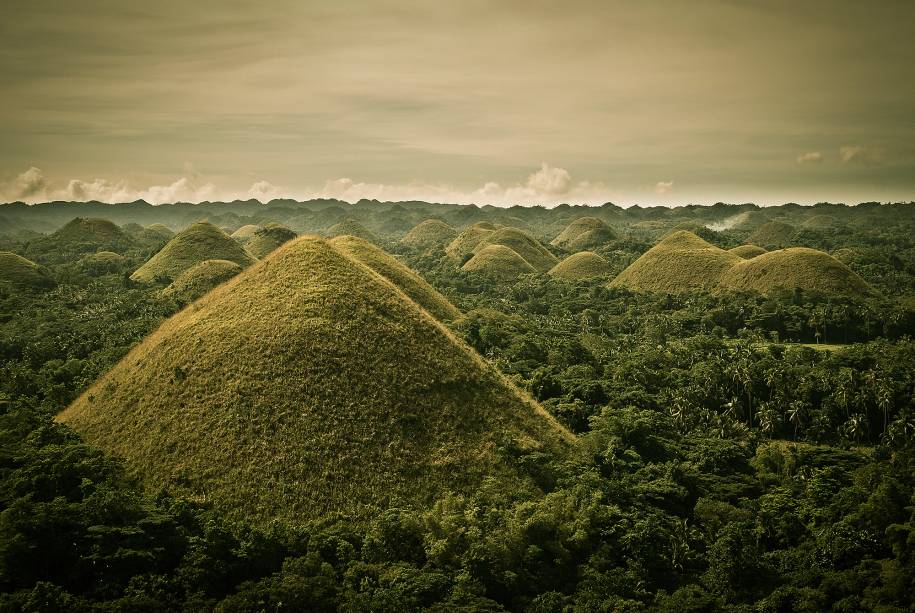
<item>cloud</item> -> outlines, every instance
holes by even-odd
[[[670,193],[673,189],[674,181],[659,181],[655,186],[655,193],[662,195]]]
[[[248,196],[264,203],[268,202],[273,199],[279,197],[281,193],[280,189],[276,186],[265,180],[260,180],[252,184],[252,185],[248,191]]]
[[[32,166],[9,181],[0,185],[0,193],[7,201],[17,201],[32,202],[46,199],[48,184],[43,172],[40,168]]]
[[[875,164],[882,161],[882,151],[872,148],[859,145],[847,145],[841,147],[839,151],[841,162],[846,163]]]
[[[197,177],[184,176],[168,185],[162,185],[152,186],[139,193],[139,198],[151,203],[156,204],[179,202],[199,202],[216,198],[216,189],[214,184],[210,183],[200,184]]]
[[[818,164],[823,162],[824,158],[821,152],[817,151],[812,152],[806,152],[798,156],[796,160],[798,164],[804,164],[813,163]]]
[[[62,192],[55,192],[55,199],[74,201],[124,202],[136,199],[135,195],[130,192],[125,181],[114,183],[109,182],[103,179],[96,179],[92,182],[88,182],[78,179],[71,179]]]
[[[540,170],[530,175],[527,182],[527,186],[539,193],[553,195],[560,195],[568,192],[571,182],[571,177],[569,172],[562,168],[550,167],[546,162],[542,162]]]

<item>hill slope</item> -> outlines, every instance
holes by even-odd
[[[496,230],[496,226],[489,222],[477,222],[463,230],[449,243],[445,249],[447,255],[451,258],[460,262],[473,253],[478,244],[485,238],[491,234]]]
[[[0,251],[0,283],[5,283],[17,288],[40,288],[53,286],[54,282],[44,269],[34,262],[11,252]]]
[[[256,260],[250,253],[220,229],[207,222],[197,222],[176,235],[155,255],[130,276],[132,280],[147,283],[153,282],[157,278],[176,280],[181,273],[193,266],[206,260],[217,259],[229,260],[243,267],[249,266]]]
[[[538,271],[546,272],[558,263],[558,259],[535,239],[525,232],[514,227],[504,227],[496,230],[482,239],[474,249],[474,254],[491,245],[501,245],[509,248],[519,255]]]
[[[768,248],[778,248],[788,246],[795,233],[795,228],[789,224],[778,221],[772,221],[762,225],[753,232],[748,238],[748,242]]]
[[[522,274],[528,274],[537,272],[535,268],[515,251],[503,245],[489,245],[479,251],[460,268],[465,271],[479,273],[499,281],[512,281]]]
[[[182,303],[190,303],[222,283],[234,277],[244,269],[236,263],[228,260],[217,260],[204,261],[189,268],[183,272],[168,286],[162,292],[163,296],[172,297]]]
[[[271,224],[257,230],[244,244],[245,248],[254,256],[259,259],[264,257],[288,241],[296,238],[297,234],[291,230],[278,224]]]
[[[721,249],[686,231],[677,231],[668,236],[637,259],[611,282],[611,286],[628,288],[635,291],[677,293],[715,287],[723,274],[732,266],[743,259],[738,256]]]
[[[745,244],[729,249],[729,252],[739,256],[744,259],[750,259],[768,252],[767,250],[752,244]]]
[[[411,299],[434,317],[442,321],[450,321],[460,316],[460,311],[443,296],[414,271],[380,248],[360,238],[348,236],[334,238],[330,242],[333,247],[370,268],[396,286]]]
[[[782,289],[792,289],[796,288],[836,295],[861,296],[873,295],[875,291],[859,276],[841,262],[828,254],[817,250],[805,248],[791,248],[766,253],[749,260],[743,260],[728,271],[721,279],[721,288],[756,292],[767,295]]]
[[[380,244],[380,238],[355,219],[349,217],[330,227],[327,231],[328,236],[332,237],[337,236],[354,236],[365,240],[374,244]]]
[[[444,222],[436,219],[427,219],[414,227],[401,239],[400,243],[410,246],[421,248],[425,248],[439,246],[443,246],[450,242],[456,235],[456,231],[451,226]]]
[[[79,254],[100,251],[109,251],[121,253],[137,246],[136,241],[117,225],[106,219],[76,217],[50,235],[34,241],[29,250],[35,253],[45,253],[51,251],[58,253]]]
[[[579,280],[600,277],[609,275],[611,271],[610,266],[606,259],[590,251],[583,251],[574,254],[564,259],[551,269],[548,274],[554,277],[566,280]]]
[[[267,522],[275,518],[296,522],[338,514],[367,518],[379,507],[425,505],[445,491],[466,492],[488,477],[514,486],[523,478],[500,452],[500,442],[510,438],[523,447],[563,449],[572,437],[539,407],[385,279],[320,238],[303,237],[289,243],[165,322],[59,416],[92,444],[122,457],[151,490],[165,485],[179,493],[210,501],[232,514]]]
[[[243,243],[253,237],[263,227],[255,224],[245,224],[230,234],[231,238],[235,239]]]
[[[609,226],[601,220],[593,217],[582,217],[572,222],[558,235],[549,244],[571,252],[585,251],[599,247],[617,238],[616,232]]]

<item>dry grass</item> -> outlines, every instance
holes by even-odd
[[[255,235],[263,227],[255,224],[248,224],[242,226],[233,232],[230,237],[242,243],[244,243]]]
[[[258,229],[244,244],[245,248],[254,256],[259,259],[264,257],[276,249],[290,240],[296,238],[297,234],[291,230],[278,224],[270,224],[265,227]]]
[[[349,217],[330,227],[327,231],[327,235],[331,237],[338,236],[354,236],[365,240],[376,245],[381,243],[379,237],[369,230],[358,221]]]
[[[875,291],[859,276],[838,260],[826,253],[808,248],[791,248],[766,253],[749,260],[742,260],[721,278],[721,288],[743,291],[752,291],[767,295],[782,289],[800,288],[807,291],[815,291],[829,294],[853,296],[863,296],[874,295]]]
[[[584,251],[574,254],[564,259],[551,269],[548,274],[559,279],[570,280],[583,280],[609,276],[611,272],[610,264],[602,257],[590,251]]]
[[[761,247],[751,244],[744,244],[746,245],[741,245],[728,250],[730,252],[744,259],[751,259],[768,252],[767,250]]]
[[[81,252],[93,252],[103,250],[118,252],[123,252],[136,246],[135,240],[120,227],[107,219],[89,218],[82,218],[76,217],[45,239],[38,242],[53,244],[62,251]]]
[[[514,281],[521,275],[535,273],[536,269],[520,255],[510,248],[503,245],[489,245],[478,252],[462,266],[462,270],[469,272],[476,272],[497,281],[504,282]]]
[[[546,272],[558,263],[558,259],[539,242],[527,233],[517,228],[511,227],[503,227],[497,229],[478,243],[473,252],[477,254],[487,247],[493,245],[501,245],[509,248],[519,255],[539,272]]]
[[[498,451],[501,440],[514,439],[520,446],[562,452],[574,439],[558,423],[386,279],[320,238],[302,237],[288,244],[172,317],[57,417],[80,432],[87,441],[123,458],[151,490],[165,486],[180,494],[208,500],[232,514],[266,522],[276,519],[294,522],[336,514],[367,518],[381,507],[427,504],[445,491],[471,491],[487,476],[514,488],[524,479]]]
[[[161,292],[164,296],[174,298],[184,304],[192,302],[226,281],[240,273],[244,269],[236,263],[228,260],[213,259],[204,261],[189,268],[183,272],[168,286]]]
[[[206,222],[200,222],[192,225],[176,235],[155,255],[131,275],[131,279],[139,282],[150,283],[158,279],[176,280],[181,273],[193,266],[207,260],[218,259],[232,261],[244,268],[256,261],[255,257],[220,229]]]
[[[436,219],[427,219],[414,227],[402,238],[400,242],[405,245],[420,248],[438,247],[443,246],[453,240],[456,235],[456,231],[451,226],[444,222]]]
[[[593,217],[581,217],[572,222],[557,236],[552,240],[550,244],[570,252],[576,252],[594,249],[618,238],[616,232],[609,226],[601,220]]]
[[[653,292],[678,293],[715,287],[724,273],[743,258],[721,249],[686,231],[677,231],[668,236],[640,257],[622,272],[611,282],[611,286],[625,287],[635,291]]]
[[[771,221],[762,225],[751,234],[748,240],[751,243],[759,245],[768,248],[778,248],[788,246],[795,234],[795,228],[789,224],[778,221]]]
[[[32,261],[13,253],[0,251],[0,283],[6,283],[17,288],[36,288],[49,287],[55,284],[44,268]]]
[[[331,245],[339,251],[367,266],[397,287],[413,301],[441,321],[451,321],[462,315],[458,309],[414,271],[383,250],[360,238],[348,236],[334,238],[330,241]]]
[[[496,226],[488,222],[478,222],[466,228],[451,241],[445,249],[446,254],[451,258],[459,262],[463,261],[465,257],[473,253],[478,244],[496,230]]]
[[[815,214],[804,220],[802,224],[805,228],[814,229],[831,229],[836,227],[841,224],[835,216],[827,214]]]

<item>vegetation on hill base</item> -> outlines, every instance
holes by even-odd
[[[206,260],[189,268],[183,272],[169,285],[162,292],[163,296],[174,299],[181,304],[187,304],[202,296],[214,288],[237,275],[244,269],[236,263],[228,260],[220,260]]]
[[[418,248],[443,247],[455,238],[457,233],[454,228],[442,221],[437,219],[427,219],[414,227],[402,238],[400,242],[405,245]]]
[[[254,236],[258,231],[262,229],[262,226],[254,224],[247,224],[240,227],[230,234],[231,237],[244,244],[248,240]]]
[[[157,253],[130,276],[132,280],[145,283],[176,280],[181,273],[193,266],[207,260],[219,259],[232,261],[244,268],[257,261],[248,251],[220,229],[207,222],[197,222],[176,235]]]
[[[501,227],[482,239],[473,250],[475,254],[479,253],[488,246],[495,245],[501,245],[509,248],[519,255],[539,272],[546,272],[558,263],[558,258],[549,251],[538,241],[525,232],[514,227]]]
[[[445,250],[446,254],[452,259],[462,263],[475,252],[473,251],[481,241],[496,230],[496,226],[492,223],[483,221],[475,223],[461,231],[447,246]]]
[[[871,296],[875,292],[867,283],[840,261],[826,253],[808,248],[790,248],[766,253],[751,259],[739,262],[723,275],[720,282],[722,288],[743,291],[754,291],[767,296],[779,291],[799,289],[833,295],[858,296]]]
[[[81,254],[103,251],[123,253],[137,247],[137,242],[111,221],[104,219],[76,217],[48,236],[39,238],[29,243],[27,254],[43,262],[70,260]]]
[[[8,284],[15,288],[47,288],[54,285],[54,281],[45,269],[32,261],[13,253],[0,251],[0,284]]]
[[[415,272],[400,262],[393,256],[365,240],[350,236],[332,238],[330,244],[340,252],[365,265],[383,277],[404,293],[410,299],[440,321],[452,321],[461,315],[459,310]]]
[[[748,238],[748,242],[768,248],[782,248],[790,246],[795,235],[796,230],[792,225],[779,221],[770,221],[757,228]]]
[[[351,217],[348,217],[343,220],[331,226],[327,231],[328,237],[343,236],[354,236],[362,239],[377,245],[382,244],[378,236],[369,230],[357,220]]]
[[[92,444],[121,457],[149,488],[167,487],[189,497],[209,500],[233,516],[297,522],[341,514],[364,520],[383,507],[426,504],[443,491],[470,492],[485,477],[516,487],[525,481],[499,449],[505,444],[560,453],[570,437],[555,421],[389,282],[322,239],[301,237],[173,316],[58,416]]]
[[[803,227],[813,229],[831,229],[840,225],[839,221],[835,216],[827,214],[814,214],[802,222]]]
[[[746,244],[729,249],[728,251],[745,259],[751,259],[767,252],[767,250],[756,245]]]
[[[101,251],[101,252],[86,254],[79,261],[80,266],[87,272],[94,275],[118,272],[124,265],[127,260],[124,256],[110,251]]]
[[[535,268],[516,252],[507,246],[501,245],[489,245],[476,253],[460,269],[464,271],[476,273],[496,281],[506,282],[517,280],[519,276],[537,272]]]
[[[741,257],[710,244],[692,233],[684,231],[677,231],[668,236],[641,256],[614,279],[611,283],[611,287],[623,287],[637,291],[675,293],[714,288],[724,273],[739,261],[743,261]]]
[[[270,224],[265,227],[258,230],[244,243],[245,248],[254,256],[259,259],[264,257],[285,243],[295,238],[297,234],[291,230],[282,226],[275,224]]]
[[[550,244],[566,251],[574,253],[598,248],[618,238],[617,234],[611,227],[601,220],[593,217],[581,217],[571,222],[559,235],[552,240]]]
[[[551,269],[548,274],[556,278],[567,280],[578,280],[605,277],[611,275],[611,268],[606,259],[590,251],[584,251],[574,254],[564,259]]]

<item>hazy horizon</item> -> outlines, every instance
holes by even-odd
[[[6,145],[0,153],[0,202],[74,200],[174,202],[332,198],[353,202],[364,198],[504,206],[614,203],[622,207],[752,202],[761,205],[915,200],[915,44],[915,4],[905,3],[705,1],[696,3],[508,2],[425,3],[403,0],[372,3],[278,2],[270,5],[158,3],[144,8],[93,0],[78,4],[43,1],[0,8],[0,91],[4,100],[0,122]]]

